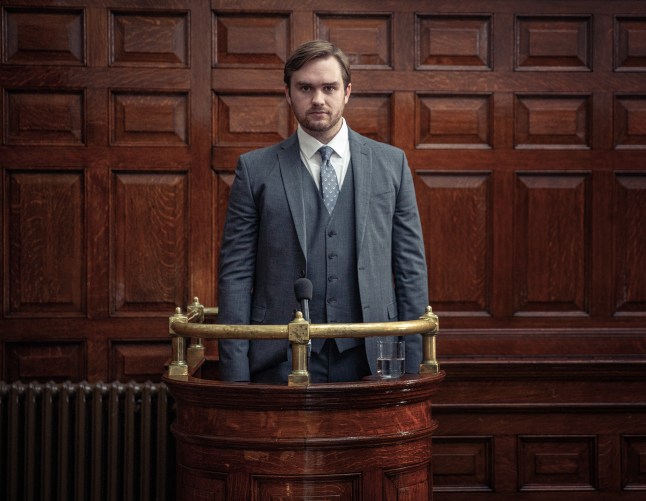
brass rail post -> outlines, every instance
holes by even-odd
[[[292,371],[288,376],[288,386],[307,386],[310,382],[310,378],[308,368],[307,349],[310,338],[309,329],[310,323],[303,318],[303,313],[297,310],[294,320],[288,324],[288,334],[292,349]]]
[[[202,337],[191,337],[189,346],[186,353],[186,359],[190,370],[195,368],[204,358],[205,352],[205,348],[202,342]],[[204,307],[199,301],[198,297],[193,297],[193,303],[187,307],[188,322],[199,323],[204,323]]]
[[[185,339],[183,336],[176,334],[172,327],[174,322],[184,324],[188,323],[188,317],[181,313],[181,307],[176,307],[175,314],[169,317],[169,332],[172,336],[172,359],[168,371],[169,377],[178,378],[188,377],[188,365],[185,356]]]
[[[436,357],[436,340],[435,335],[439,330],[439,320],[437,316],[433,314],[431,306],[427,306],[425,313],[419,318],[423,320],[427,320],[434,325],[433,329],[422,333],[422,352],[423,358],[420,367],[420,375],[429,375],[438,374],[440,369]]]

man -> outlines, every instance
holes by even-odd
[[[239,159],[230,197],[220,256],[218,323],[227,324],[288,324],[299,305],[294,293],[294,282],[304,276],[313,283],[313,295],[309,304],[311,323],[349,323],[419,319],[428,303],[427,272],[421,228],[411,173],[402,150],[366,138],[349,129],[342,115],[351,93],[350,65],[344,53],[328,41],[314,40],[299,46],[284,67],[285,96],[299,124],[297,132],[279,144],[244,154]],[[291,351],[287,340],[221,340],[219,344],[221,380],[284,383],[291,369]],[[313,339],[309,367],[311,382],[353,381],[376,372],[376,337],[361,339]],[[406,372],[417,373],[421,359],[421,335],[406,336]]]

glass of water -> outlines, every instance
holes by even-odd
[[[377,372],[380,377],[384,379],[395,379],[400,377],[404,374],[405,360],[405,341],[383,341],[379,340],[377,344],[378,351],[377,360]]]

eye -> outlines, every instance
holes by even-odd
[[[307,92],[309,91],[311,87],[308,85],[301,85],[300,88],[301,92]]]

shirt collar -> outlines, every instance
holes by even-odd
[[[297,132],[300,148],[306,159],[311,159],[324,144],[305,132],[299,123],[297,130]],[[347,150],[347,146],[349,142],[348,135],[348,128],[345,119],[342,117],[342,125],[340,130],[328,144],[334,151],[337,155],[342,156]]]

